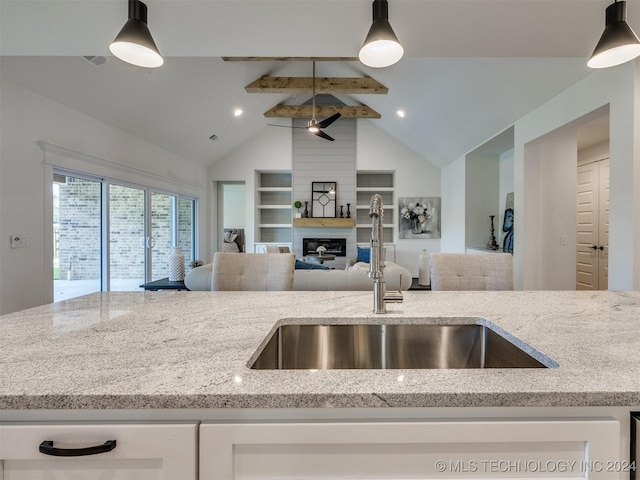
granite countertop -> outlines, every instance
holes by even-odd
[[[388,315],[373,315],[371,292],[169,292],[97,293],[0,317],[0,409],[117,409],[393,407],[544,406],[640,406],[640,292],[404,292],[404,303],[388,305]],[[466,317],[485,319],[536,349],[538,356],[558,368],[526,369],[424,370],[252,370],[247,367],[266,337],[279,322],[374,322],[378,323],[459,321]]]

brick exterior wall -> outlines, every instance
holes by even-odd
[[[59,222],[54,236],[59,262],[59,278],[73,280],[100,279],[101,247],[101,185],[97,182],[67,176],[67,183],[59,183]],[[110,274],[112,279],[144,279],[144,190],[112,185],[110,195]],[[163,194],[153,194],[151,198],[152,208],[152,234],[156,241],[152,253],[152,279],[158,279],[168,276],[171,245],[171,197]],[[178,243],[184,255],[187,269],[191,259],[192,241],[191,228],[194,222],[192,203],[190,199],[178,198]]]
[[[100,279],[101,243],[101,227],[100,223],[101,215],[101,201],[100,196],[101,186],[97,182],[68,177],[66,184],[59,184],[60,197],[58,233],[53,237],[58,239],[58,251],[60,279],[67,280]]]

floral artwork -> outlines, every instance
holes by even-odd
[[[399,198],[399,239],[437,239],[441,237],[440,224],[440,197],[410,197],[406,198]]]

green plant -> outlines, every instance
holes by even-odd
[[[302,205],[301,201],[297,201],[297,199],[293,204],[294,207],[299,210],[300,209]]]

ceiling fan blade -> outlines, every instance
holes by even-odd
[[[322,138],[330,141],[334,141],[334,138],[333,138],[325,133],[321,130],[318,131],[313,134]]]
[[[318,123],[318,127],[321,128],[326,128],[339,118],[341,117],[341,113],[337,113],[319,122]]]

